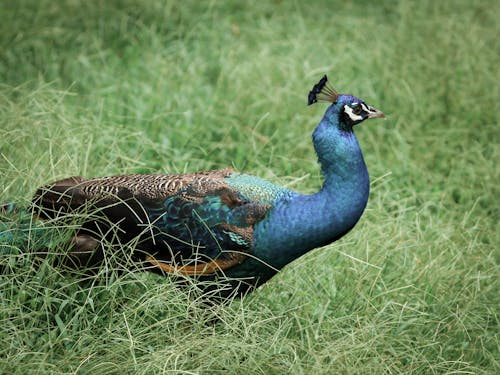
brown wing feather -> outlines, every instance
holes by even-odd
[[[89,201],[105,199],[111,202],[133,197],[150,200],[163,200],[188,187],[194,192],[201,195],[207,192],[217,190],[226,185],[223,179],[235,171],[229,169],[206,171],[189,174],[136,174],[112,176],[88,179],[78,176],[63,179],[38,189],[34,197],[34,203],[42,207],[55,204],[65,204],[75,208]]]

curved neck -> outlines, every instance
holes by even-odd
[[[332,119],[337,119],[327,111],[324,118],[314,131],[313,138],[314,145],[321,167],[324,178],[324,184],[320,191],[311,195],[294,195],[280,199],[276,202],[273,210],[267,219],[258,224],[255,246],[256,255],[263,258],[276,267],[280,268],[311,249],[331,243],[352,229],[362,215],[367,202],[369,191],[369,175],[359,145],[352,129],[341,129]]]
[[[326,199],[333,198],[337,198],[340,193],[353,194],[353,198],[358,198],[367,197],[369,190],[369,177],[362,153],[355,135],[352,129],[343,130],[334,125],[325,117],[315,130],[313,134],[313,141],[324,179],[324,183],[322,189],[316,194]],[[340,200],[334,199],[338,204]],[[353,203],[353,199],[348,199]]]

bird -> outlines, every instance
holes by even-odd
[[[211,280],[228,280],[225,295],[244,295],[266,282],[288,264],[313,249],[332,243],[347,234],[358,222],[366,207],[370,188],[369,176],[363,155],[353,129],[365,120],[384,117],[384,113],[354,96],[339,93],[329,85],[325,74],[308,94],[308,106],[322,100],[330,104],[313,132],[312,141],[321,168],[323,183],[319,191],[312,194],[302,194],[252,175],[229,169],[206,171],[184,174],[132,174],[93,178],[75,176],[57,181],[37,189],[32,201],[32,211],[37,220],[47,220],[80,212],[89,214],[73,238],[71,252],[79,267],[102,261],[103,254],[98,250],[103,242],[133,243],[136,255],[157,272]]]

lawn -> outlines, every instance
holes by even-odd
[[[145,272],[127,260],[127,248],[109,258],[94,276],[65,271],[52,256],[40,262],[29,252],[0,254],[0,374],[145,374],[168,373],[199,374],[359,374],[500,374],[499,353],[500,268],[499,145],[499,7],[497,1],[314,1],[229,2],[217,1],[14,1],[0,0],[0,199],[26,205],[38,185],[73,175],[96,176],[129,173],[172,173],[232,167],[308,194],[318,190],[322,182],[310,136],[327,105],[306,106],[307,92],[324,73],[338,91],[355,94],[386,113],[386,121],[368,121],[355,129],[371,175],[371,193],[367,210],[355,229],[341,240],[298,259],[249,296],[225,305],[207,306],[192,287],[178,288],[176,279]]]

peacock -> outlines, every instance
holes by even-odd
[[[159,272],[207,279],[228,280],[228,293],[245,294],[267,281],[286,265],[311,250],[334,242],[350,231],[359,220],[367,204],[369,193],[369,174],[353,128],[367,119],[385,117],[382,112],[354,96],[339,93],[329,86],[326,74],[308,93],[308,106],[321,100],[331,103],[313,133],[312,139],[324,179],[323,187],[315,194],[305,195],[274,184],[258,177],[228,169],[207,171],[185,174],[133,174],[96,178],[72,177],[57,181],[37,190],[32,201],[30,224],[42,223],[66,216],[71,218],[77,213],[83,213],[85,218],[71,240],[70,256],[77,267],[97,265],[103,260],[102,243],[133,243],[134,254]]]

